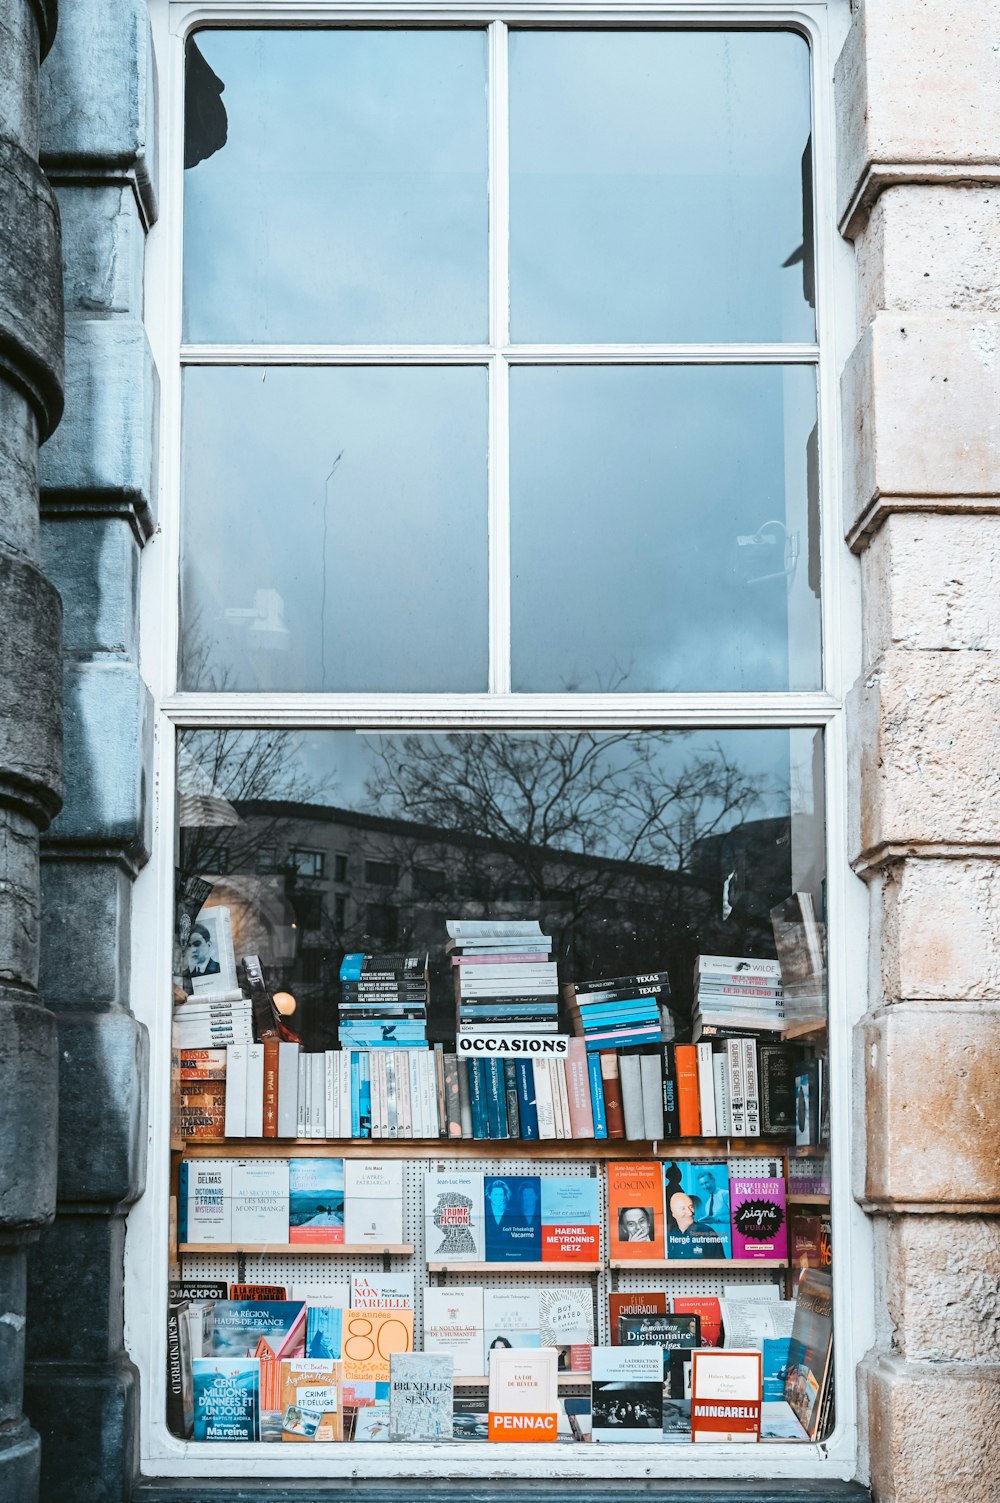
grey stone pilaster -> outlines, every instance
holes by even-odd
[[[38,161],[38,86],[40,58],[52,43],[56,5],[17,0],[0,1],[0,291],[0,1077],[4,1082],[4,1104],[0,1119],[0,1503],[36,1503],[40,1461],[39,1436],[25,1417],[23,1401],[26,1330],[26,1261],[28,1249],[54,1214],[56,1181],[57,1051],[54,1019],[38,994],[40,926],[39,835],[59,809],[61,776],[60,601],[39,567],[38,448],[58,423],[62,405],[63,339],[58,210]]]
[[[124,1217],[144,1187],[148,1053],[146,1032],[128,1010],[132,881],[149,854],[150,700],[138,670],[138,585],[140,552],[154,530],[157,375],[141,321],[144,237],[155,215],[154,68],[148,20],[143,0],[78,0],[68,11],[41,79],[41,156],[55,188],[63,218],[67,369],[65,421],[41,468],[42,552],[64,606],[63,678],[67,774],[64,806],[42,845],[43,981],[58,1022],[60,1111],[57,1217],[31,1257],[28,1284],[29,1330],[26,1405],[42,1437],[41,1498],[85,1503],[125,1503],[136,1472],[139,1381],[123,1345]]]

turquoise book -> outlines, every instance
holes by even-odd
[[[194,1410],[193,1435],[194,1441],[256,1441],[260,1439],[260,1362],[254,1359],[196,1358],[192,1361]]]

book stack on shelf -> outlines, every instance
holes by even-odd
[[[781,970],[778,960],[743,957],[701,955],[696,958],[694,974],[695,1004],[692,1019],[692,1041],[735,1032],[751,1034],[767,1033],[780,1034],[785,1024]]]
[[[551,960],[551,939],[543,934],[539,921],[471,920],[446,920],[449,939],[446,948],[453,968],[459,1038],[506,1034],[546,1036],[558,1033],[558,991],[557,964]]]
[[[570,983],[563,987],[563,997],[573,1034],[584,1037],[588,1051],[657,1045],[674,1036],[673,1024],[668,1008],[670,992],[669,977],[665,971]]]
[[[428,996],[427,954],[380,954],[350,953],[344,956],[339,975],[341,990],[338,1033],[341,1049],[371,1049],[425,1045]]]
[[[177,1094],[172,1126],[174,1132],[182,1138],[220,1138],[224,1135],[227,1092],[227,1050],[222,1047],[174,1050],[173,1063],[177,1081]]]
[[[664,1138],[689,1137],[788,1138],[795,1131],[795,1071],[801,1054],[794,1045],[767,1042],[749,1035],[701,1040],[696,1044],[664,1045],[663,1053]]]

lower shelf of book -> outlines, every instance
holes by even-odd
[[[605,1265],[599,1261],[586,1262],[572,1261],[519,1261],[511,1260],[504,1262],[459,1262],[431,1261],[426,1264],[427,1272],[466,1274],[489,1273],[513,1274],[528,1273],[565,1273],[588,1274],[603,1271]]]
[[[245,1254],[269,1254],[285,1256],[311,1255],[326,1256],[412,1256],[415,1246],[411,1243],[381,1244],[283,1243],[181,1243],[176,1251],[181,1254],[234,1255]]]
[[[788,1259],[665,1259],[643,1258],[632,1259],[610,1258],[607,1266],[614,1270],[643,1269],[658,1269],[686,1273],[691,1273],[700,1270],[718,1270],[775,1269],[788,1267]]]

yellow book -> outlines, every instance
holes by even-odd
[[[327,1442],[343,1440],[342,1365],[337,1359],[281,1359],[280,1379],[281,1440],[289,1442]]]

